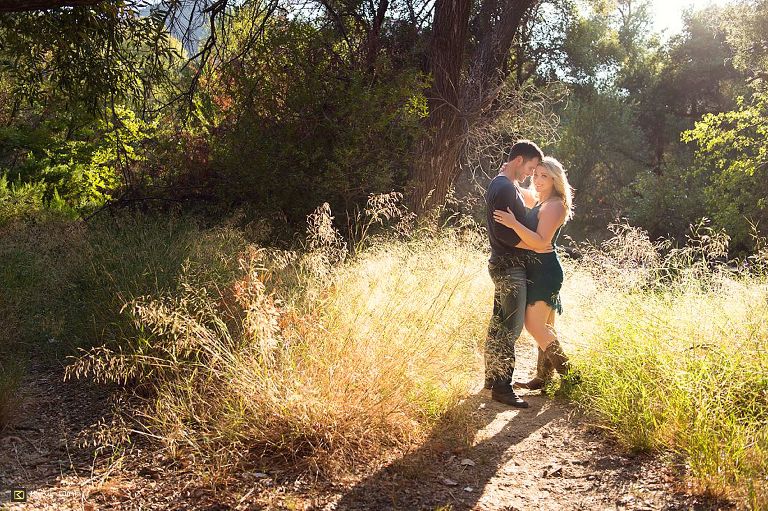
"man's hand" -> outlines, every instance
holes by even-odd
[[[494,220],[499,223],[513,230],[515,226],[519,224],[512,210],[508,206],[507,211],[501,210],[495,210],[493,214]]]

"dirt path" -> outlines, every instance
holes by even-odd
[[[642,456],[624,456],[604,438],[603,434],[589,427],[570,408],[540,396],[528,396],[531,407],[526,410],[513,410],[489,401],[486,392],[469,399],[469,405],[477,408],[485,425],[476,433],[474,446],[455,452],[443,452],[427,464],[420,460],[421,452],[408,456],[357,485],[337,502],[337,509],[431,509],[448,504],[455,510],[517,510],[634,509],[723,509],[725,503],[709,503],[677,492],[674,477],[655,458]],[[412,460],[415,466],[431,467],[415,477],[404,477]]]
[[[88,499],[88,492],[96,472],[93,449],[82,449],[78,444],[81,431],[93,424],[108,411],[108,392],[103,388],[83,382],[63,382],[63,369],[33,361],[21,389],[16,419],[10,427],[0,433],[0,488],[3,492],[0,498],[0,507],[14,509],[81,509]],[[9,504],[11,488],[24,488],[27,493],[27,504]]]
[[[472,413],[471,445],[458,446],[450,427],[438,429],[422,446],[408,453],[397,455],[377,469],[348,479],[343,483],[308,483],[282,477],[279,473],[247,474],[215,493],[181,468],[165,469],[162,454],[139,442],[120,464],[111,464],[105,456],[94,457],[94,449],[76,447],[79,432],[96,423],[109,409],[107,391],[83,382],[61,382],[61,368],[33,367],[24,386],[22,407],[15,425],[0,434],[0,508],[37,510],[90,509],[274,509],[377,510],[382,509],[522,510],[583,510],[732,509],[732,504],[687,495],[678,475],[653,456],[628,456],[578,414],[572,406],[540,395],[529,395],[530,408],[519,411],[491,401],[489,391],[479,390],[459,405]],[[533,347],[524,341],[519,348],[521,375],[532,372]],[[10,488],[17,486],[27,489],[27,503],[10,503]]]

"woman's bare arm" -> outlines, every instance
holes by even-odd
[[[539,221],[537,231],[532,231],[523,225],[510,211],[494,210],[494,219],[498,222],[514,230],[519,236],[523,242],[534,250],[544,250],[550,248],[553,236],[555,232],[562,223],[565,216],[565,206],[559,201],[547,202],[542,206],[539,212]]]
[[[516,248],[518,248],[526,250],[534,250],[533,248],[521,241],[516,246]]]

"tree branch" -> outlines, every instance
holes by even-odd
[[[85,6],[95,5],[103,2],[106,0],[0,0],[0,12],[19,12],[45,10],[64,7]]]

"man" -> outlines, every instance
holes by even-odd
[[[490,183],[486,192],[487,222],[491,253],[489,264],[489,272],[495,287],[494,306],[485,349],[485,374],[486,388],[491,389],[492,399],[515,407],[526,408],[529,404],[514,393],[511,385],[515,362],[515,343],[523,328],[526,308],[526,272],[525,268],[526,248],[515,231],[495,222],[493,216],[494,210],[511,210],[519,220],[525,218],[525,201],[518,183],[531,176],[543,157],[541,149],[534,143],[528,140],[519,140],[510,149],[500,172]]]

